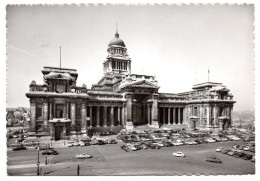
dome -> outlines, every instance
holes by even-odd
[[[109,47],[113,45],[121,46],[125,47],[125,44],[123,40],[119,38],[119,35],[116,31],[115,37],[116,38],[114,38],[110,41],[108,45]]]

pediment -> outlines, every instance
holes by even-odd
[[[151,88],[160,88],[158,86],[152,83],[145,80],[141,80],[141,81],[132,82],[126,85],[126,87],[136,87]]]
[[[69,74],[59,73],[50,73],[50,74],[46,76],[46,78],[51,79],[71,79],[72,78]]]

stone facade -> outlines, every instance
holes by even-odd
[[[42,133],[50,134],[58,140],[69,134],[87,134],[87,128],[100,130],[110,128],[120,128],[132,129],[136,126],[141,125],[157,128],[167,126],[175,127],[182,125],[191,128],[211,129],[212,128],[226,129],[232,124],[232,112],[234,101],[233,96],[227,88],[220,83],[208,82],[194,85],[192,91],[175,94],[158,92],[159,88],[155,76],[135,74],[131,74],[131,60],[128,55],[126,47],[123,41],[119,38],[119,34],[115,33],[115,38],[110,41],[107,51],[108,55],[103,64],[104,74],[98,83],[87,89],[86,85],[76,86],[78,74],[75,69],[70,69],[51,67],[45,67],[42,71],[44,80],[44,84],[37,84],[34,80],[30,85],[30,90],[26,95],[30,100],[31,119],[30,124],[30,131],[37,134]]]

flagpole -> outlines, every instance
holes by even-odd
[[[209,81],[209,73],[210,75],[209,67],[208,69],[208,83]]]
[[[61,67],[61,45],[60,47],[60,69]]]

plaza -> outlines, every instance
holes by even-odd
[[[80,175],[234,175],[255,174],[255,163],[250,161],[216,152],[216,148],[221,146],[226,147],[232,147],[237,144],[245,144],[241,141],[232,141],[193,145],[188,145],[168,147],[164,147],[160,149],[152,149],[126,152],[120,149],[120,147],[123,143],[119,141],[118,144],[94,145],[83,147],[68,147],[67,145],[63,145],[63,141],[60,141],[60,147],[57,141],[55,148],[60,154],[48,156],[48,165],[45,165],[45,157],[40,154],[40,175],[77,175],[77,166],[80,165]],[[28,147],[28,150],[18,151],[16,152],[9,149],[7,153],[8,157],[7,170],[9,175],[37,175],[37,149]],[[204,158],[208,156],[216,156],[222,160],[221,164],[206,162]],[[75,158],[76,155],[81,153],[87,153],[93,156],[93,158],[80,160]],[[177,151],[181,151],[187,156],[183,158],[172,157],[172,153]]]

